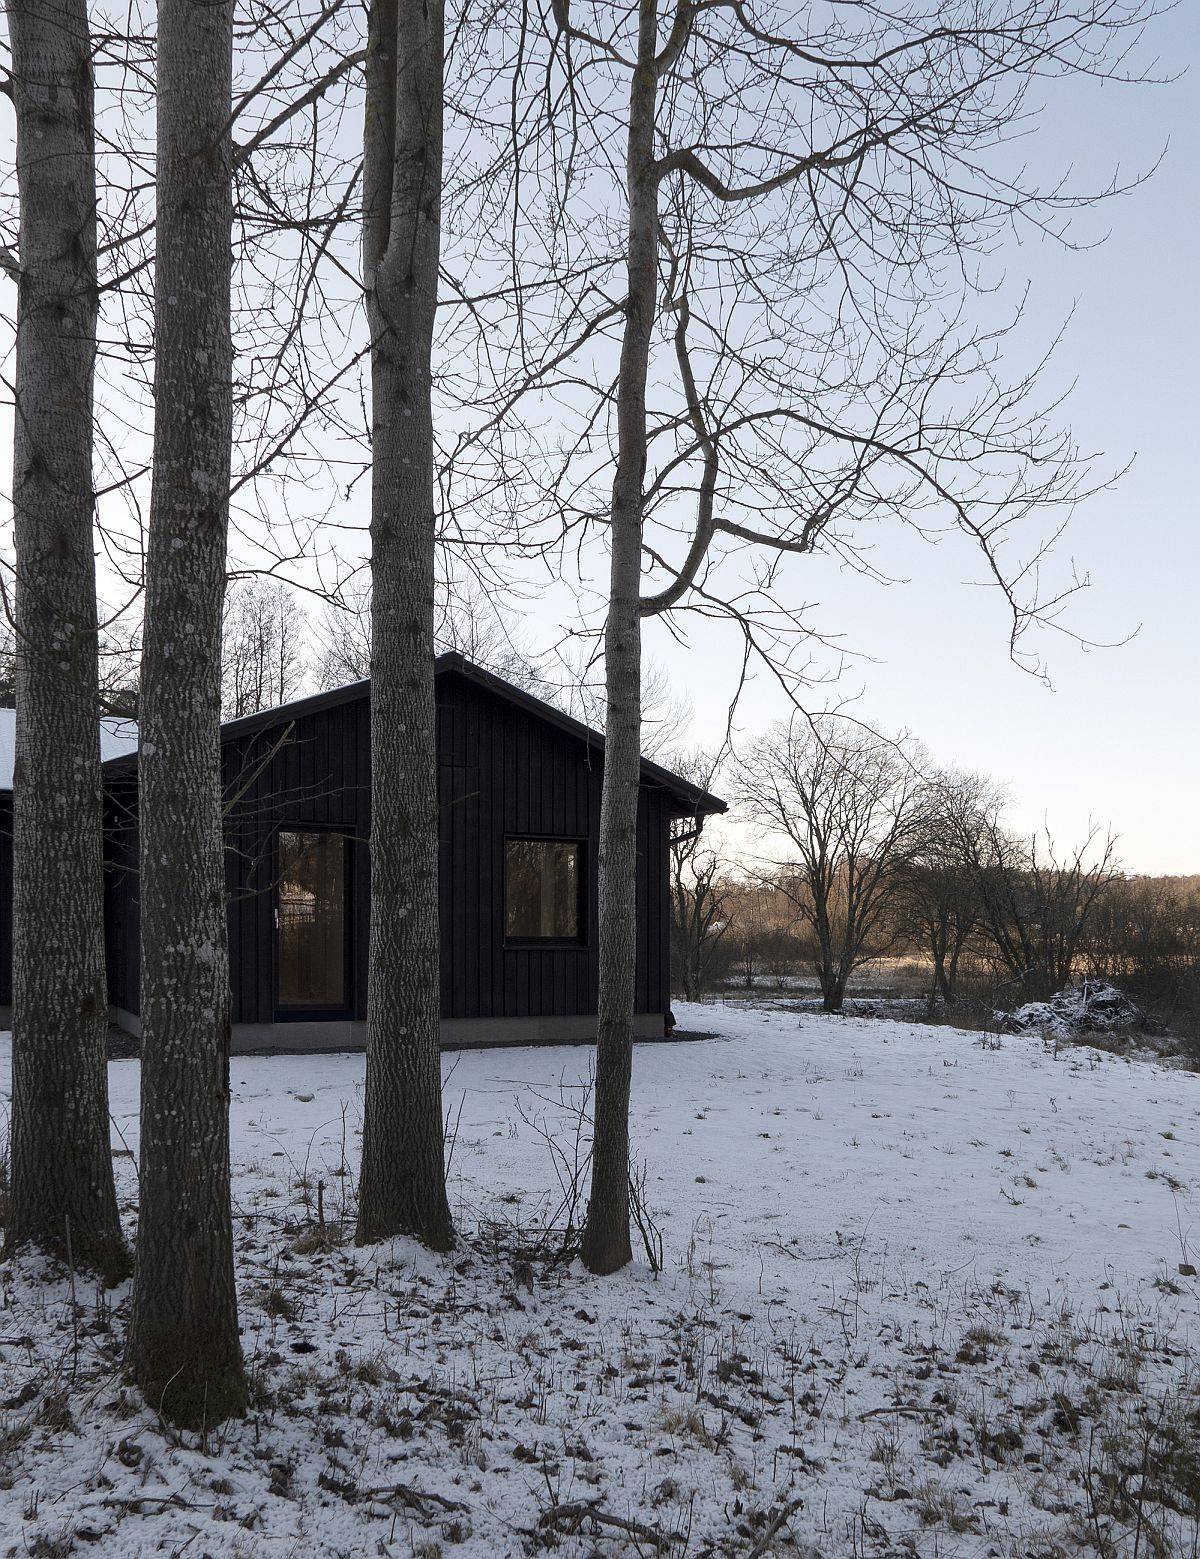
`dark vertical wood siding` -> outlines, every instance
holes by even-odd
[[[601,753],[587,743],[452,671],[439,676],[439,759],[441,771],[441,904],[443,1017],[468,1018],[585,1015],[596,1012],[598,906],[596,861],[602,777]],[[514,834],[580,840],[584,846],[584,933],[580,946],[512,947],[504,938],[504,840]],[[638,907],[640,928],[637,979],[637,1011],[666,1012],[669,1002],[669,935],[667,855],[672,802],[665,790],[643,786],[638,823]]]
[[[451,669],[438,674],[442,1010],[445,1018],[581,1016],[596,1012],[598,918],[597,865],[602,759],[598,748]],[[364,692],[228,740],[223,748],[233,1022],[268,1023],[275,1019],[275,839],[280,826],[337,828],[351,838],[353,1016],[365,1019],[369,900],[370,758],[369,705]],[[504,936],[504,840],[514,834],[576,839],[584,845],[583,934],[579,946],[508,946]],[[658,786],[643,785],[639,809],[637,894],[639,930],[636,988],[638,1012],[665,1012],[669,1006],[670,926],[667,871],[672,797]],[[108,785],[106,903],[110,1001],[130,1011],[138,1011],[137,829],[135,781],[127,776]],[[11,800],[0,797],[0,1000],[6,1000],[11,961]]]
[[[369,882],[366,842],[369,832],[369,740],[367,699],[355,698],[227,740],[223,749],[223,779],[226,799],[227,875],[234,1022],[269,1023],[275,1019],[277,984],[275,926],[276,841],[279,829],[293,826],[328,828],[345,834],[352,842],[350,866],[352,1013],[365,1018],[366,935]]]

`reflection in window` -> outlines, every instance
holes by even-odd
[[[511,940],[580,940],[580,918],[581,844],[576,841],[537,839],[510,839],[506,841],[505,882],[505,935]]]
[[[347,843],[344,835],[329,832],[281,831],[278,837],[279,878],[277,912],[279,1005],[301,1007],[343,1007],[346,1003],[346,877]]]

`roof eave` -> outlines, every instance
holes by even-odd
[[[445,651],[435,658],[435,673],[454,672],[562,730],[603,754],[604,736],[562,710],[468,660],[458,651]],[[284,721],[301,718],[369,695],[369,679],[365,679],[221,724],[221,741],[250,735]],[[723,814],[728,810],[727,803],[643,756],[641,763],[642,778],[666,790],[677,804],[677,815],[698,817]],[[102,768],[112,775],[136,767],[137,753],[128,753],[106,760]]]

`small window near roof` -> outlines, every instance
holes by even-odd
[[[508,940],[580,941],[581,937],[580,899],[582,846],[580,842],[548,839],[507,839],[506,843],[505,878],[505,933]]]

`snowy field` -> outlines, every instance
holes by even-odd
[[[634,1137],[663,1259],[602,1280],[546,1258],[537,1237],[561,1199],[559,1173],[574,1158],[591,1057],[585,1049],[516,1049],[447,1056],[452,1192],[463,1245],[445,1261],[401,1242],[364,1253],[340,1234],[352,1219],[361,1101],[362,1057],[236,1058],[232,1061],[234,1186],[242,1324],[255,1401],[249,1419],[201,1438],[169,1435],[120,1378],[126,1293],[50,1281],[28,1260],[0,1269],[0,1552],[7,1554],[502,1555],[1194,1555],[1200,1551],[1200,1378],[1191,1362],[1198,1322],[1200,1077],[1079,1048],[1052,1055],[1035,1037],[993,1037],[889,1022],[683,1006],[682,1027],[720,1030],[712,1041],[639,1046],[635,1060]],[[118,1188],[133,1219],[137,1138],[137,1062],[110,1065]],[[0,1095],[8,1095],[8,1038],[0,1051]]]

